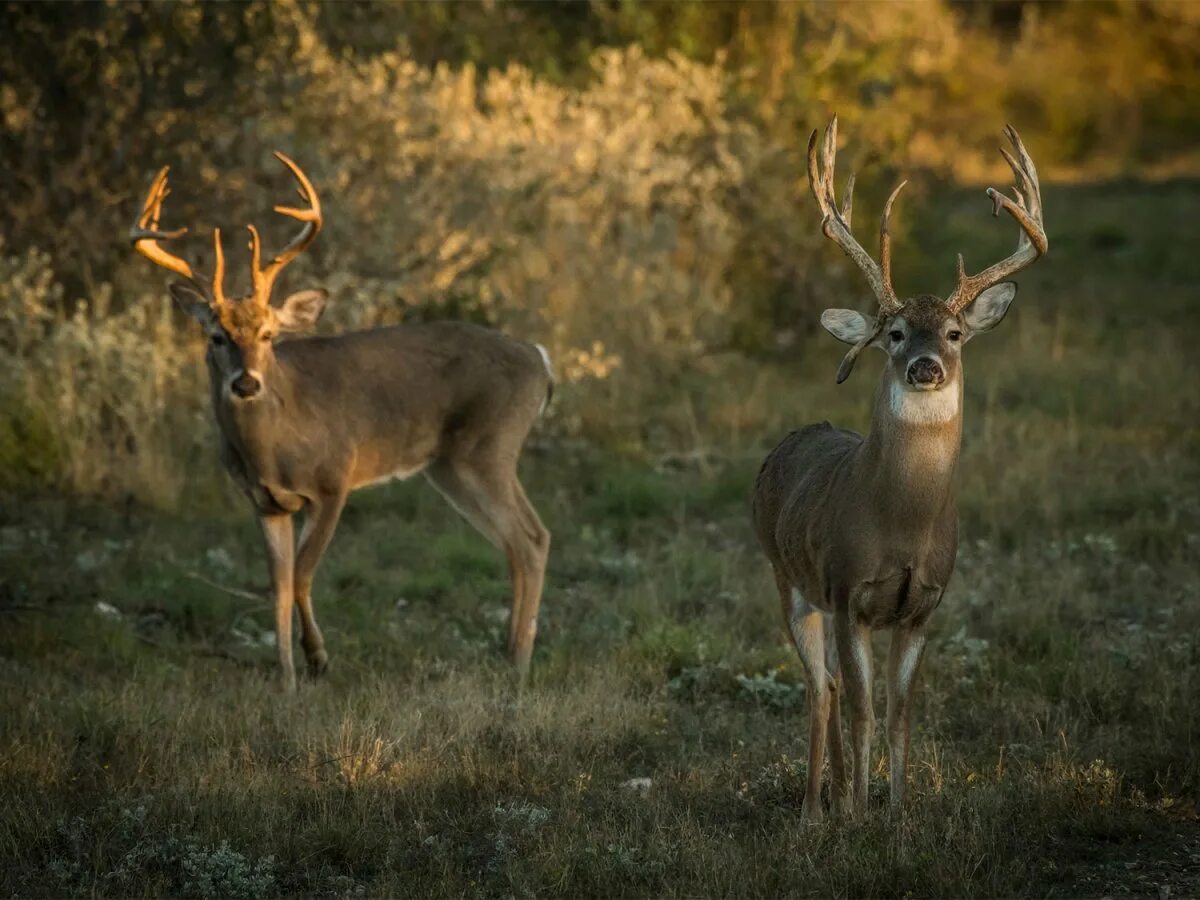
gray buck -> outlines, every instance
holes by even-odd
[[[302,643],[311,675],[321,675],[329,662],[310,596],[314,572],[330,541],[351,490],[421,472],[470,523],[506,554],[514,589],[507,650],[522,677],[530,663],[550,538],[517,478],[517,461],[526,437],[549,398],[553,381],[545,349],[471,324],[449,322],[386,327],[335,336],[276,341],[281,334],[309,329],[322,313],[327,297],[323,290],[300,291],[272,306],[272,290],[282,270],[310,246],[322,228],[321,204],[311,182],[293,161],[277,153],[299,184],[303,208],[275,207],[276,212],[304,223],[296,238],[263,266],[258,231],[250,225],[251,291],[240,298],[225,295],[224,258],[219,229],[214,231],[214,269],[209,279],[159,244],[187,231],[160,232],[159,220],[167,189],[167,167],[155,177],[129,238],[139,253],[185,280],[169,285],[175,299],[203,328],[208,339],[206,360],[223,465],[252,503],[266,541],[274,598],[278,651],[284,689],[296,689],[292,652],[293,603],[299,607]],[[293,515],[303,510],[306,518],[294,548]]]
[[[808,687],[810,727],[807,790],[801,812],[807,821],[820,821],[822,768],[828,743],[833,807],[840,812],[865,813],[873,722],[870,638],[873,628],[892,630],[887,673],[887,731],[890,753],[890,793],[893,809],[903,804],[913,686],[925,643],[927,622],[941,600],[956,560],[957,524],[954,478],[961,441],[963,384],[962,345],[1001,322],[1017,290],[1007,279],[1047,252],[1037,171],[1014,129],[1006,129],[1014,152],[1002,151],[1018,182],[1014,200],[990,188],[994,216],[1004,208],[1022,229],[1015,253],[976,275],[967,275],[959,254],[956,288],[947,300],[926,294],[900,300],[891,285],[889,217],[901,184],[888,199],[882,216],[878,265],[851,234],[853,176],[847,184],[845,202],[839,211],[834,191],[837,118],[826,129],[819,162],[816,131],[809,142],[809,182],[823,216],[822,231],[862,269],[879,303],[873,322],[851,309],[826,309],[820,321],[833,336],[852,346],[838,369],[837,382],[845,381],[862,349],[875,346],[888,356],[876,389],[870,432],[866,437],[821,422],[791,433],[766,457],[756,481],[752,512],[758,537],[773,569],[789,631],[802,662]],[[852,789],[848,796],[840,720],[840,693],[844,680],[850,714]]]

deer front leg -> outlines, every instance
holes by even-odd
[[[809,701],[809,724],[810,730],[806,792],[802,804],[802,820],[812,823],[820,822],[823,817],[820,794],[825,753],[831,712],[838,700],[833,693],[836,668],[836,653],[832,654],[834,668],[829,668],[833,639],[828,632],[827,617],[807,602],[799,591],[794,589],[778,567],[772,566],[786,624],[801,661],[805,676]],[[833,772],[835,780],[840,777],[841,747],[837,742],[837,769]],[[835,798],[842,792],[835,783],[833,790]]]
[[[295,598],[300,612],[302,632],[301,638],[310,676],[319,677],[327,670],[328,655],[325,649],[322,634],[316,621],[311,595],[312,580],[316,569],[329,544],[345,505],[346,494],[314,498],[310,500],[298,548],[295,569]]]
[[[838,815],[849,815],[851,811],[847,791],[840,710],[843,679],[841,674],[834,631],[833,617],[827,614],[824,618],[826,661],[826,669],[830,673],[831,695],[828,718],[827,741],[830,770],[830,792],[831,806]]]
[[[802,805],[802,817],[804,821],[814,823],[822,821],[821,787],[832,694],[831,686],[833,679],[826,666],[824,614],[806,603],[798,592],[794,592],[792,614],[789,624],[794,643],[800,655],[806,678],[809,700],[809,725],[810,731],[806,793]]]
[[[868,784],[871,740],[874,724],[871,696],[871,674],[870,629],[864,624],[854,620],[844,611],[840,611],[835,618],[839,658],[850,710],[850,733],[852,760],[852,810],[857,815],[865,815],[867,808]]]
[[[292,623],[294,594],[293,571],[294,558],[292,518],[290,514],[277,515],[261,515],[259,521],[265,540],[274,596],[277,644],[281,673],[281,686],[285,692],[295,692],[296,686],[292,649]]]
[[[888,664],[887,691],[887,703],[891,807],[894,812],[902,808],[906,787],[906,775],[910,736],[910,719],[912,690],[925,646],[924,629],[899,626],[893,631]]]

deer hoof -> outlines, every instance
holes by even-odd
[[[308,673],[310,678],[317,679],[326,674],[329,666],[329,657],[327,652],[323,649],[319,649],[307,655]]]
[[[855,816],[850,797],[845,794],[834,799],[832,804],[834,812],[841,818],[846,819],[851,819]]]

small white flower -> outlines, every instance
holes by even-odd
[[[231,571],[235,568],[233,559],[225,548],[221,547],[207,549],[206,555],[206,559],[209,565],[215,568],[227,571]]]

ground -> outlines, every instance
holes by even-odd
[[[555,539],[531,682],[519,691],[501,657],[508,590],[502,559],[419,480],[355,494],[314,591],[332,660],[330,676],[290,697],[276,693],[262,550],[252,520],[209,462],[195,496],[177,510],[157,510],[30,492],[0,505],[0,888],[4,894],[638,895],[1185,896],[1200,894],[1200,717],[1200,520],[1195,286],[1200,262],[1179,237],[1200,187],[1177,183],[1048,189],[1052,257],[1025,277],[1010,319],[966,350],[967,420],[961,471],[962,542],[956,578],[935,618],[916,711],[909,806],[901,817],[886,812],[886,744],[877,730],[871,813],[864,821],[801,825],[806,731],[799,664],[786,640],[773,585],[749,528],[749,490],[762,455],[787,428],[825,417],[854,428],[865,425],[875,362],[865,357],[846,385],[832,384],[840,348],[816,338],[786,360],[729,362],[721,378],[683,386],[706,397],[712,451],[664,457],[538,438],[521,470]],[[931,263],[901,271],[901,289],[928,277],[949,284],[954,250],[981,226],[987,201],[969,193],[927,232],[915,226],[905,240],[925,243]],[[998,226],[968,253],[968,267],[1012,241]],[[719,419],[730,404],[739,407],[736,427]]]

